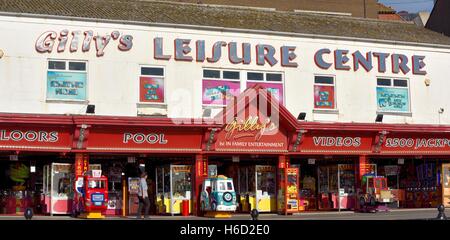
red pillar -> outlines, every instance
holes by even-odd
[[[83,176],[84,172],[88,171],[89,163],[89,155],[84,153],[76,153],[75,156],[75,175],[76,177]]]
[[[284,177],[286,169],[290,165],[288,156],[283,155],[279,155],[278,158],[277,175],[277,203],[276,201],[277,208],[277,212],[280,214],[286,214],[286,205],[285,201],[286,201],[285,197],[286,191],[285,181]]]
[[[74,173],[75,177],[75,181],[77,181],[79,177],[83,177],[84,174],[87,170],[88,172],[89,162],[89,155],[85,153],[76,153],[75,156],[75,168]],[[74,204],[78,204],[78,200],[80,196],[75,188],[75,183],[73,183],[74,197],[73,202],[74,200]]]
[[[193,188],[194,192],[193,197],[194,195],[193,202],[193,209],[192,211],[194,215],[198,216],[201,214],[200,207],[200,195],[203,181],[208,175],[208,161],[207,156],[206,156],[202,154],[197,154],[195,158],[195,169],[194,180],[194,184]]]
[[[360,155],[358,160],[356,160],[355,169],[355,178],[356,192],[357,194],[355,195],[356,205],[359,210],[359,200],[358,196],[359,194],[362,190],[361,188],[361,184],[362,176],[367,173],[368,170],[368,166],[369,162],[367,156],[363,155]]]
[[[358,161],[357,159],[357,164],[355,164],[356,168],[356,175],[355,173],[357,188],[360,188],[361,180],[363,175],[366,174],[368,170],[368,166],[369,162],[367,156],[363,155],[360,155]]]

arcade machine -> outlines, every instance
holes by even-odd
[[[109,168],[108,179],[108,185],[109,189],[108,196],[109,201],[108,202],[108,207],[106,213],[108,215],[121,215],[122,209],[122,200],[123,202],[122,195],[122,170],[121,168],[114,165],[113,166]]]
[[[45,213],[52,215],[57,214],[71,214],[72,210],[71,208],[72,204],[73,197],[72,178],[71,180],[72,168],[72,164],[60,163],[52,163],[52,164],[44,166],[43,183],[43,198]]]
[[[140,178],[138,177],[129,177],[128,180],[128,215],[136,215],[137,213],[139,201],[138,195],[140,182]]]
[[[108,199],[108,179],[101,174],[101,170],[88,170],[84,175],[78,177],[75,183],[75,189],[77,192],[77,198],[75,198],[74,203],[73,215],[76,217],[78,216],[82,218],[95,219],[100,219],[105,217],[102,212],[106,211],[107,207]]]
[[[191,194],[192,184],[191,177],[192,173],[192,169],[191,165],[167,165],[156,168],[156,198],[157,212],[160,214],[170,214],[172,215],[181,213],[181,207],[183,200],[189,200],[189,214],[192,211],[191,206],[191,202],[192,198]]]
[[[253,209],[257,209],[260,212],[277,212],[276,197],[276,170],[274,166],[266,165],[256,165],[254,166],[244,167],[240,168],[238,182],[239,180],[239,187],[240,203],[242,207],[241,211],[249,212]]]
[[[294,167],[292,168],[279,168],[279,182],[278,207],[278,214],[291,214],[299,211],[299,167]]]

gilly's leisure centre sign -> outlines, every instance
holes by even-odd
[[[299,67],[297,61],[297,46],[285,45],[277,48],[269,44],[257,44],[253,46],[251,43],[230,41],[216,41],[209,45],[203,40],[194,40],[183,38],[177,38],[173,40],[165,40],[161,37],[154,37],[153,42],[153,56],[155,60],[168,60],[173,59],[177,61],[218,63],[222,58],[224,51],[228,52],[228,61],[233,64],[249,65],[255,60],[257,65],[267,65],[273,66],[279,63],[283,67]],[[409,56],[397,53],[377,52],[363,52],[358,50],[351,52],[346,49],[335,49],[323,48],[317,50],[313,57],[316,66],[322,69],[329,69],[334,66],[335,70],[352,71],[363,69],[367,72],[373,71],[376,67],[379,73],[390,71],[395,74],[401,73],[406,74],[410,72],[415,75],[426,75],[424,56],[415,55]],[[97,58],[103,56],[108,46],[115,44],[120,51],[130,51],[133,46],[133,35],[123,34],[116,30],[106,34],[96,34],[91,30],[82,31],[78,30],[71,31],[64,29],[59,32],[52,30],[43,33],[36,39],[35,48],[39,53],[52,53],[55,47],[58,53],[66,51],[75,52],[79,51],[88,52],[91,48],[91,43],[95,45]],[[172,50],[165,51],[164,44],[168,44]],[[207,56],[206,49],[211,49],[211,54]]]

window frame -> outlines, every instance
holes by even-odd
[[[138,100],[138,104],[141,105],[167,105],[166,99],[166,92],[167,94],[166,85],[166,81],[167,77],[166,70],[165,66],[157,65],[140,64],[139,66],[138,83],[137,85],[138,89],[138,95],[137,93]],[[163,102],[142,102],[140,98],[141,92],[141,87],[140,85],[141,77],[148,77],[161,78],[163,79],[164,87],[164,92],[163,90],[164,97]],[[142,72],[142,68],[159,68],[163,70],[163,75],[143,75]]]
[[[281,101],[284,106],[286,105],[285,98],[285,73],[280,71],[270,71],[250,70],[245,70],[244,73],[245,71],[244,77],[245,75],[244,84],[244,90],[248,88],[248,83],[254,83],[259,84],[257,83],[264,84],[278,84],[282,85],[282,97]],[[248,80],[248,75],[246,74],[250,72],[251,73],[262,73],[263,75],[263,79],[261,80]],[[281,76],[281,81],[271,81],[267,80],[267,74],[280,74]]]
[[[74,103],[88,103],[89,101],[89,86],[88,88],[89,82],[89,60],[69,59],[46,58],[45,78],[44,76],[45,84],[45,92],[44,96],[45,98],[45,102],[58,102],[65,103],[63,102]],[[49,71],[55,72],[74,73],[85,73],[86,75],[85,88],[85,99],[81,100],[77,99],[61,99],[49,98],[48,95],[48,75]],[[64,70],[60,69],[50,69],[48,64],[52,61],[65,62],[65,68]],[[83,63],[85,63],[85,70],[69,70],[69,66],[70,62]]]
[[[318,112],[338,112],[337,92],[336,75],[324,74],[314,74],[313,81],[313,93],[314,93],[315,87],[316,85],[321,86],[331,86],[333,87],[334,95],[334,108],[316,108],[315,103],[314,94],[313,95],[313,111]],[[321,83],[316,83],[316,77],[331,77],[333,80],[333,84]]]
[[[214,107],[212,108],[219,107],[224,107],[227,105],[225,104],[207,104],[203,103],[203,96],[204,90],[203,85],[203,81],[217,81],[232,82],[239,83],[239,93],[242,93],[242,70],[237,69],[223,68],[225,69],[217,68],[204,67],[202,68],[201,89],[201,99],[202,107]],[[223,73],[224,71],[233,72],[238,72],[239,74],[239,79],[231,79],[225,78],[223,77]],[[219,72],[219,78],[214,78],[208,77],[208,78],[204,76],[204,70],[220,71]]]
[[[244,92],[247,87],[247,83],[257,83],[266,84],[264,83],[273,84],[278,84],[282,85],[282,101],[285,105],[285,73],[281,71],[265,71],[249,69],[242,69],[224,68],[220,68],[202,67],[202,96],[203,94],[203,81],[218,81],[235,82],[239,82],[240,86],[239,89],[239,93]],[[220,78],[208,78],[204,77],[204,70],[211,70],[220,72]],[[263,73],[263,80],[248,80],[247,73]],[[234,79],[224,78],[223,72],[239,72],[239,79]],[[281,74],[281,81],[267,81],[267,74]],[[217,104],[204,104],[202,99],[202,107],[224,107],[227,105]]]
[[[380,114],[402,115],[406,115],[408,116],[412,114],[411,107],[411,99],[410,82],[410,78],[400,77],[380,76],[376,76],[375,97],[376,108],[377,110],[376,112]],[[378,99],[378,93],[377,89],[378,87],[385,88],[406,89],[407,89],[408,105],[408,111],[396,111],[384,110],[379,108]],[[399,86],[394,86],[394,80],[405,80],[407,83],[407,87]],[[390,86],[382,85],[378,85],[378,79],[390,79]]]

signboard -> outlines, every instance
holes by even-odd
[[[105,50],[108,45],[112,45],[116,42],[116,48],[122,51],[127,51],[131,49],[133,45],[133,37],[130,35],[123,35],[118,31],[113,31],[104,35],[98,32],[94,37],[94,31],[90,30],[85,31],[77,30],[70,31],[67,29],[63,29],[58,33],[55,31],[47,31],[41,34],[37,39],[35,45],[36,51],[40,53],[51,53],[55,47],[58,53],[64,52],[67,48],[71,52],[87,52],[91,49],[91,45],[95,46],[96,54],[99,57],[103,56]],[[69,35],[71,40],[69,42]]]
[[[239,95],[240,91],[240,82],[238,81],[212,80],[203,80],[202,102],[203,104],[220,105],[227,105],[234,97]]]
[[[69,150],[72,145],[72,132],[68,129],[51,127],[29,128],[10,126],[5,126],[0,128],[0,149],[11,149],[18,148],[27,150],[34,149],[40,149],[40,148],[48,150],[50,149],[65,150]]]
[[[51,71],[47,71],[47,100],[75,100],[82,101],[86,100],[87,74],[86,72],[71,72]]]
[[[287,139],[286,134],[275,125],[269,118],[265,119],[262,119],[257,116],[251,116],[243,120],[236,119],[224,127],[218,134],[217,140],[215,144],[215,150],[229,150],[233,151],[237,150],[242,151],[248,150],[269,151],[283,151],[287,149]]]
[[[108,151],[136,151],[141,153],[148,151],[172,151],[175,149],[179,151],[199,151],[201,147],[201,143],[202,135],[200,131],[196,132],[191,129],[180,129],[178,130],[166,128],[122,129],[98,128],[92,128],[90,131],[87,149],[89,150]],[[129,161],[134,159],[128,159]]]
[[[150,102],[163,103],[164,101],[164,78],[152,77],[140,77],[140,102]]]
[[[390,135],[387,137],[382,145],[381,152],[387,153],[392,152],[403,152],[419,153],[423,152],[427,153],[432,152],[450,152],[450,137],[443,135],[436,135],[432,136],[423,134],[419,134],[414,136],[407,136],[398,134],[396,135]]]
[[[321,109],[335,109],[335,97],[334,86],[316,85],[314,87],[314,108]]]
[[[247,88],[249,88],[254,86],[257,84],[261,85],[264,88],[273,96],[278,100],[280,104],[284,104],[283,85],[282,83],[272,83],[248,82],[247,84]]]
[[[246,42],[237,43],[234,39],[229,42],[218,39],[213,42],[208,41],[208,46],[206,41],[201,39],[196,39],[178,38],[166,40],[160,36],[153,39],[154,59],[168,61],[172,58],[179,61],[196,62],[201,63],[206,61],[210,64],[219,63],[223,64],[224,52],[228,52],[227,57],[230,64],[249,64],[254,60],[259,67],[268,64],[274,67],[277,63],[282,67],[292,67],[296,68],[300,65],[296,62],[296,46],[275,46],[265,43],[253,44]],[[406,74],[410,73],[420,75],[426,75],[425,67],[424,56],[414,55],[410,56],[389,52],[380,52],[369,50],[366,52],[357,50],[351,51],[344,49],[333,49],[323,48],[317,50],[311,58],[315,63],[318,68],[327,70],[332,67],[336,70],[349,71],[349,70],[371,72],[378,68],[378,73],[385,73],[389,67],[391,72],[395,74],[401,73]],[[212,53],[206,58],[206,49],[212,49]],[[169,50],[163,46],[174,46]],[[389,57],[391,59],[390,64],[385,60]],[[256,49],[255,54],[252,54],[252,49]],[[229,49],[222,49],[225,47]]]
[[[297,149],[297,151],[304,152],[333,152],[331,153],[340,152],[371,152],[373,136],[368,134],[342,134],[338,133],[334,134],[330,134],[313,132],[308,132],[304,137],[303,141]]]
[[[378,110],[381,111],[404,112],[409,112],[409,101],[408,88],[403,88],[381,87],[377,87],[377,100]]]

